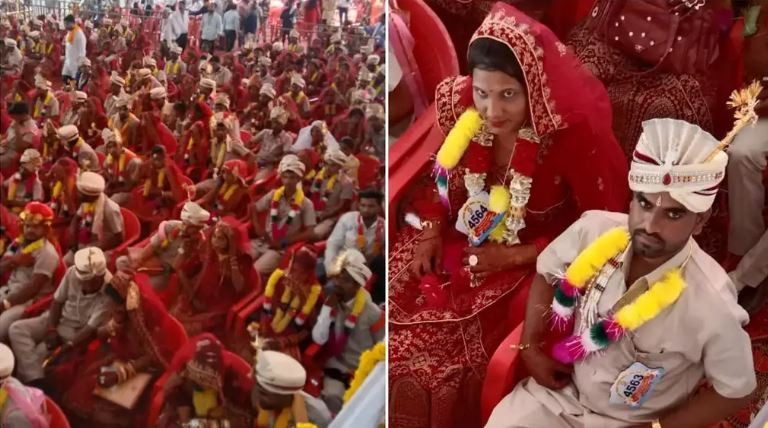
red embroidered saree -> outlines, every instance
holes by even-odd
[[[212,237],[208,239],[209,245],[204,260],[203,270],[194,282],[191,290],[183,291],[171,311],[182,323],[189,334],[194,335],[205,331],[210,332],[221,338],[225,337],[224,325],[227,313],[232,305],[238,302],[241,298],[252,290],[252,286],[257,283],[257,274],[253,266],[253,261],[248,253],[250,247],[246,227],[233,217],[223,217],[212,233],[219,228],[225,228],[230,230],[232,239],[227,244],[235,247],[231,253],[225,254],[226,258],[221,257],[210,245]],[[241,290],[236,289],[231,270],[232,266],[230,260],[233,256],[243,281]]]
[[[390,253],[389,279],[390,336],[389,340],[390,424],[394,427],[480,427],[479,405],[481,388],[489,358],[505,335],[524,318],[523,312],[509,313],[509,307],[523,303],[536,268],[533,264],[491,273],[472,288],[462,262],[463,250],[468,246],[467,237],[454,230],[456,212],[468,198],[464,183],[464,169],[470,161],[465,155],[449,177],[448,185],[451,213],[439,202],[432,177],[428,173],[412,184],[412,200],[404,212],[417,211],[422,219],[443,219],[443,267],[449,273],[439,278],[447,295],[447,304],[438,307],[430,305],[420,290],[421,280],[409,273],[421,232],[408,228],[400,231]],[[623,211],[628,200],[626,162],[610,128],[610,104],[602,85],[582,68],[548,29],[509,6],[498,4],[495,8],[493,25],[484,28],[485,35],[507,44],[521,63],[527,86],[530,123],[541,140],[525,220],[526,226],[519,235],[523,244],[534,244],[539,252],[587,209]],[[444,136],[451,130],[461,113],[473,104],[471,77],[448,78],[437,87],[437,125]],[[493,168],[488,174],[489,184],[500,184],[506,172]]]

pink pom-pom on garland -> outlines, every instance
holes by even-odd
[[[580,359],[587,355],[579,336],[570,336],[555,345],[552,350],[552,357],[556,360],[564,364],[571,364],[575,361]]]
[[[624,330],[622,326],[617,323],[613,317],[604,320],[604,328],[608,338],[613,344],[620,339],[624,334]]]
[[[580,293],[580,289],[575,286],[566,278],[562,278],[559,282],[559,287],[562,292],[569,297],[577,297]]]

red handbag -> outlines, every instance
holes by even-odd
[[[648,71],[659,70],[679,74],[696,74],[707,70],[719,55],[719,33],[712,10],[706,7],[697,10],[693,8],[681,16],[671,12],[668,0],[600,0],[593,11],[593,17],[602,12],[597,29],[606,38],[608,43],[630,56],[641,60],[652,67]]]

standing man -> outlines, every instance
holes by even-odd
[[[87,41],[83,31],[75,21],[74,15],[69,14],[64,19],[65,28],[68,32],[65,38],[65,58],[62,70],[62,80],[65,85],[71,80],[74,80],[82,60],[86,58],[86,45]]]
[[[170,15],[169,20],[171,28],[169,31],[170,32],[170,36],[174,38],[175,42],[183,51],[187,47],[188,39],[189,15],[185,8],[185,1],[183,0],[178,2],[176,10]]]
[[[531,376],[516,385],[515,389],[498,403],[485,427],[576,426],[700,427],[712,425],[747,405],[756,386],[750,338],[742,328],[749,318],[737,303],[734,286],[725,271],[698,246],[693,236],[699,234],[709,218],[718,187],[724,177],[728,155],[717,148],[718,141],[697,126],[674,118],[646,120],[631,162],[628,187],[635,193],[628,214],[589,210],[537,256],[537,273],[529,294],[523,334],[517,349]],[[550,354],[541,345],[559,324],[571,335],[556,345]],[[711,387],[699,388],[704,378]]]
[[[226,51],[231,52],[235,46],[235,42],[238,38],[238,34],[240,30],[240,15],[236,6],[232,3],[227,5],[223,20],[224,22],[224,31],[226,38]]]
[[[280,16],[281,22],[281,32],[280,39],[284,44],[290,32],[294,27],[295,20],[297,12],[293,0],[288,0]]]
[[[209,53],[213,55],[216,43],[219,37],[223,36],[223,26],[221,14],[216,13],[213,5],[210,5],[206,13],[202,16],[201,29],[201,51]]]

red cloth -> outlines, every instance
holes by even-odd
[[[480,426],[480,390],[484,377],[488,354],[493,352],[511,328],[523,319],[523,311],[510,312],[513,302],[524,303],[535,269],[532,264],[494,273],[480,281],[479,287],[471,287],[462,263],[463,252],[468,245],[466,237],[453,229],[457,211],[467,199],[463,178],[465,169],[472,160],[465,156],[453,170],[448,183],[451,213],[440,203],[432,176],[418,177],[412,188],[413,200],[404,210],[417,210],[423,219],[443,217],[443,267],[448,273],[440,276],[440,284],[446,284],[447,306],[437,309],[421,304],[425,299],[419,290],[420,280],[407,273],[416,251],[417,232],[409,227],[399,233],[390,254],[389,275],[393,278],[390,290],[390,423],[398,427],[408,421],[415,426],[461,427]],[[560,55],[557,38],[547,28],[510,6],[499,3],[493,9],[516,19],[519,28],[528,25],[528,39],[516,38],[518,30],[494,36],[512,46],[527,73],[530,120],[547,148],[534,174],[525,227],[520,234],[521,242],[539,247],[557,236],[586,210],[625,211],[628,202],[627,163],[610,127],[611,110],[608,97],[601,83],[583,68],[571,54]],[[467,76],[445,80],[437,90],[438,125],[445,134],[453,127],[459,115],[473,104],[471,79]],[[500,183],[505,171],[489,170],[487,185]],[[423,355],[420,370],[412,370],[412,355]],[[531,49],[541,49],[543,55],[537,57]],[[440,131],[429,135],[442,139]],[[434,412],[434,408],[447,409],[443,412]],[[484,243],[486,249],[496,244]],[[535,40],[535,47],[527,43]]]

